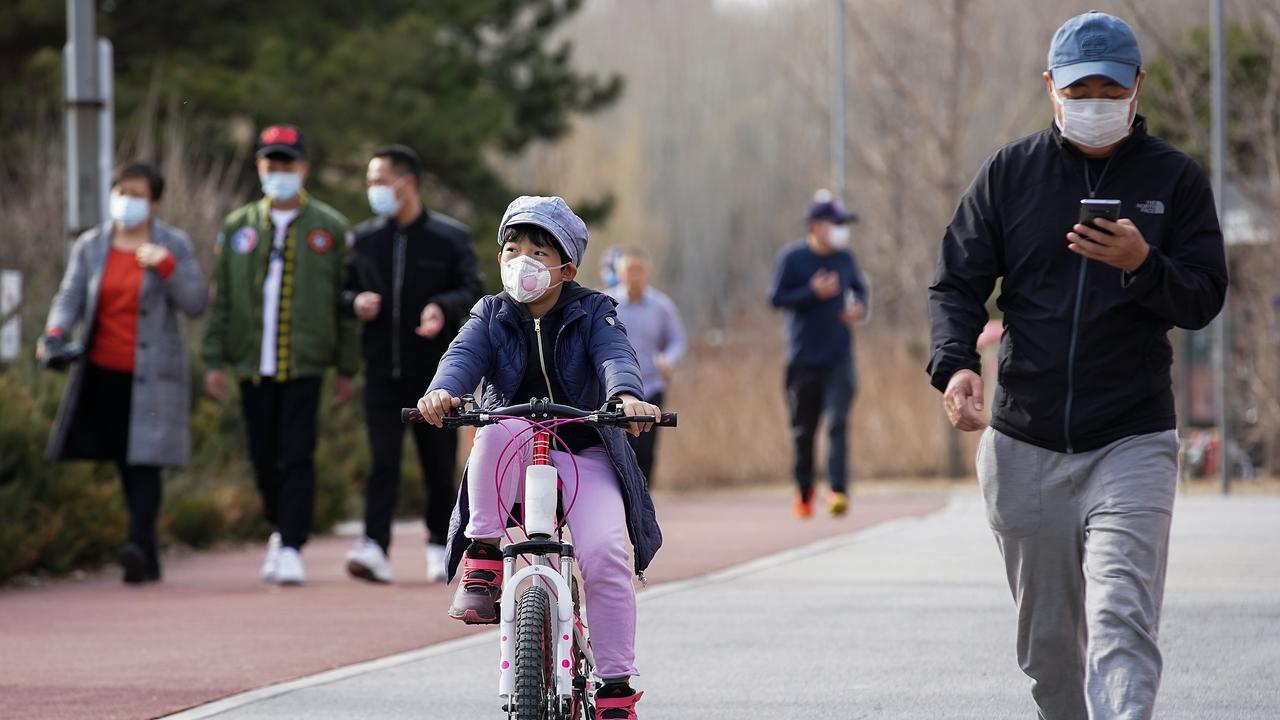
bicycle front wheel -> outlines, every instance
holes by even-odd
[[[520,597],[517,614],[515,665],[515,695],[514,700],[516,720],[550,720],[553,716],[550,711],[554,706],[550,698],[555,692],[554,665],[554,648],[552,641],[550,598],[546,589],[538,585],[531,585],[524,590]]]

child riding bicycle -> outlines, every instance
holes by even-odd
[[[619,400],[625,415],[661,416],[660,408],[643,401],[640,367],[609,297],[573,282],[589,241],[586,227],[561,198],[524,196],[510,203],[497,233],[504,293],[482,298],[450,346],[418,408],[426,421],[442,427],[443,417],[460,404],[460,399],[483,382],[480,407],[488,410],[539,397],[585,410],[599,409],[607,400]],[[572,534],[582,575],[597,674],[604,683],[596,695],[597,719],[634,720],[638,694],[628,684],[633,674],[636,606],[632,572],[642,575],[662,541],[645,479],[620,429],[569,425],[560,428],[549,458],[559,472],[566,497],[575,496],[565,519]],[[500,455],[527,426],[521,421],[507,420],[478,430],[450,525],[450,581],[457,572],[462,576],[448,614],[470,624],[496,623],[503,574],[500,544],[507,522],[501,507],[511,507],[530,456],[529,449],[498,478]],[[652,424],[639,424],[631,433],[650,432]],[[627,539],[634,552],[634,565],[628,564]]]

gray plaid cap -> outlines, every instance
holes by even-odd
[[[572,211],[564,200],[557,196],[522,196],[512,201],[505,212],[498,230],[498,244],[502,245],[502,236],[508,226],[522,224],[533,224],[546,230],[551,234],[571,263],[580,267],[588,241],[588,233],[584,222]]]

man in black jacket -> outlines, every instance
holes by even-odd
[[[933,347],[928,369],[952,425],[965,432],[983,429],[982,383],[975,341],[987,318],[985,304],[999,278],[1004,327],[993,418],[980,443],[977,464],[989,521],[1000,548],[1019,614],[1017,649],[1042,719],[1151,718],[1163,660],[1156,645],[1178,455],[1167,332],[1173,327],[1202,328],[1222,309],[1227,283],[1224,248],[1210,186],[1195,161],[1146,132],[1145,120],[1135,114],[1143,78],[1137,40],[1126,23],[1095,11],[1070,19],[1054,35],[1044,80],[1056,119],[1050,128],[1001,148],[985,162],[957,209],[942,242],[935,282],[928,293]],[[1120,200],[1119,221],[1096,219],[1090,227],[1078,223],[1082,198]]]
[[[420,197],[421,162],[415,152],[406,146],[392,145],[376,150],[367,171],[368,199],[376,217],[356,227],[342,302],[363,324],[362,347],[366,370],[365,409],[373,466],[366,485],[365,536],[347,556],[347,570],[352,576],[384,584],[392,579],[387,557],[400,482],[400,463],[404,433],[398,409],[413,406],[425,391],[447,346],[484,290],[468,228],[454,220],[425,208]],[[412,427],[423,474],[427,536],[427,578],[443,582],[446,566],[444,552],[450,515],[456,495],[457,432],[421,424]]]

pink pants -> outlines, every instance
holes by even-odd
[[[603,679],[636,675],[634,660],[636,606],[624,505],[616,472],[604,448],[598,445],[576,456],[553,450],[549,457],[559,474],[568,525],[583,578],[587,617],[598,675]],[[470,521],[464,532],[468,538],[503,538],[506,515],[499,506],[496,479],[500,454],[507,448],[504,466],[513,453],[517,454],[501,484],[501,502],[508,509],[519,496],[525,467],[532,463],[532,431],[526,432],[508,448],[509,440],[528,426],[522,421],[509,420],[478,430],[468,464],[468,484]],[[573,472],[576,457],[577,475]]]

